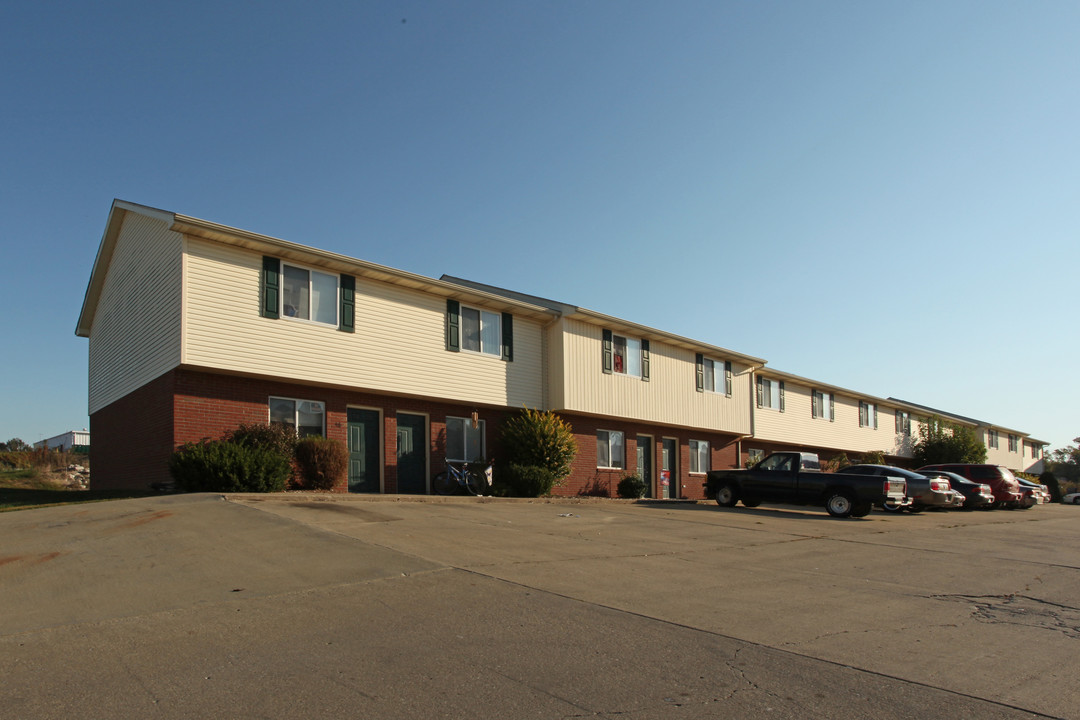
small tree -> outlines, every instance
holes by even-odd
[[[883,451],[869,451],[864,453],[861,460],[862,464],[866,464],[883,465],[887,464],[887,454]]]
[[[647,489],[645,481],[638,474],[628,474],[621,479],[617,486],[617,492],[620,498],[633,499],[639,499],[645,496]]]
[[[196,443],[188,443],[175,450],[169,461],[169,470],[178,487],[188,492],[281,492],[292,471],[290,458],[271,448],[263,447],[248,447],[227,441],[205,439]]]
[[[919,429],[919,437],[913,445],[913,458],[919,466],[930,464],[949,463],[985,463],[987,455],[986,448],[976,436],[972,429],[947,422],[934,415],[922,423]]]
[[[533,466],[545,468],[561,481],[569,474],[577,451],[577,445],[570,425],[554,412],[533,410],[526,407],[505,421],[501,430],[502,446],[509,462],[524,466]]]
[[[1051,502],[1062,503],[1062,494],[1059,483],[1053,472],[1049,471],[1045,471],[1039,475],[1038,482],[1041,484],[1046,485],[1051,494]]]

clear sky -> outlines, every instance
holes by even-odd
[[[87,426],[87,342],[73,331],[112,198],[121,198],[436,277],[448,273],[574,304],[766,359],[775,368],[872,395],[898,397],[1026,432],[1059,448],[1080,434],[1079,334],[1075,327],[1080,259],[1080,4],[1074,0],[1004,1],[806,2],[577,0],[566,2],[369,0],[365,2],[42,2],[0,3],[0,302],[0,439],[35,440]]]

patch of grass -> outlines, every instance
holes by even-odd
[[[0,471],[0,512],[50,506],[149,496],[159,494],[152,491],[132,490],[99,490],[95,491],[72,489],[52,482],[38,471],[31,468],[18,470]]]

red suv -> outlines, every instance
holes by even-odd
[[[1021,507],[1023,500],[1023,492],[1017,479],[1010,470],[1000,465],[979,464],[945,463],[924,466],[917,471],[934,470],[953,472],[969,479],[974,482],[990,485],[995,501],[993,507],[998,508],[1006,507],[1011,509]]]

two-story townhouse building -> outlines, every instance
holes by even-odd
[[[458,278],[442,277],[472,288],[547,307],[558,313],[558,318],[546,328],[546,405],[572,424],[580,451],[567,490],[572,493],[609,492],[626,472],[640,475],[650,489],[651,498],[703,497],[704,474],[711,469],[738,467],[742,440],[749,436],[753,372],[764,365],[764,360],[565,303],[556,302]]]
[[[1031,437],[1026,433],[989,422],[966,417],[917,404],[908,403],[926,413],[937,415],[948,421],[970,427],[987,449],[986,463],[1004,466],[1015,472],[1038,474],[1044,471],[1043,454],[1046,443]]]
[[[509,408],[543,405],[541,335],[555,315],[548,309],[265,236],[117,200],[111,209],[77,327],[77,334],[89,338],[89,398],[95,487],[143,487],[168,480],[166,461],[176,445],[225,433],[243,423],[282,422],[305,434],[319,434],[349,442],[351,491],[426,492],[433,463],[488,455],[489,430]]]
[[[346,442],[350,453],[349,492],[424,493],[445,462],[498,457],[498,424],[522,406],[557,410],[573,424],[579,447],[578,461],[562,493],[610,493],[624,473],[642,474],[655,497],[700,496],[700,478],[707,469],[737,465],[740,439],[750,433],[750,376],[762,360],[571,306],[447,278],[438,280],[183,215],[116,200],[111,209],[75,332],[89,339],[89,393],[95,487],[142,487],[168,481],[167,460],[177,445],[223,434],[243,423],[274,422]]]
[[[925,421],[926,411],[921,407],[893,399],[885,399],[765,367],[755,371],[752,440],[746,442],[743,463],[752,463],[771,452],[781,450],[816,452],[823,461],[846,458],[853,463],[869,452],[883,452],[891,464],[910,467],[914,442],[918,439],[920,426]],[[956,418],[955,422],[974,427],[974,423]]]

